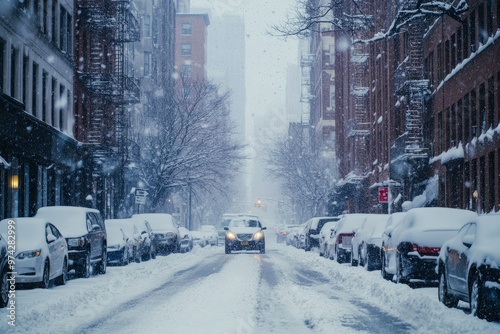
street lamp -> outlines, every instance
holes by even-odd
[[[12,175],[10,179],[10,180],[9,184],[11,189],[16,190],[19,188],[19,180],[18,175]]]

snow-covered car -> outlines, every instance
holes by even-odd
[[[410,209],[405,215],[402,220],[392,231],[392,236],[396,250],[396,281],[402,283],[407,283],[411,280],[437,280],[438,277],[435,271],[436,263],[441,247],[445,241],[451,238],[468,222],[472,221],[477,217],[477,213],[468,210],[436,207]]]
[[[306,248],[307,228],[307,222],[302,224],[301,224],[297,232],[296,248],[300,249],[304,249]]]
[[[319,242],[319,255],[321,256],[325,256],[325,254],[327,246],[327,242],[331,235],[333,230],[335,229],[338,224],[338,220],[334,220],[336,221],[331,221],[324,224],[320,231],[318,240]]]
[[[301,228],[300,225],[290,229],[289,233],[287,235],[285,240],[285,244],[288,245],[295,247],[297,247],[298,237],[299,229]]]
[[[180,244],[180,252],[188,252],[192,250],[193,246],[193,239],[191,231],[184,227],[181,226],[177,228],[179,229],[181,243]]]
[[[134,214],[131,218],[139,218],[148,222],[152,229],[155,236],[155,241],[158,253],[166,253],[166,254],[179,252],[180,244],[180,237],[178,229],[174,222],[172,215],[163,213],[145,213],[141,214]]]
[[[406,212],[397,212],[391,214],[388,219],[382,236],[381,247],[381,276],[385,279],[391,281],[396,272],[396,247],[394,243],[394,239],[392,237],[392,232],[396,227],[402,220]]]
[[[136,246],[136,241],[133,235],[128,236],[124,227],[127,223],[127,219],[107,219],[105,222],[108,240],[107,251],[107,257],[108,264],[127,265],[130,261],[134,259]]]
[[[492,320],[500,318],[500,214],[489,214],[480,216],[463,226],[455,236],[443,244],[440,251],[436,269],[439,277],[438,296],[440,301],[449,307],[456,307],[459,300],[470,303],[471,314],[481,318]]]
[[[147,261],[151,259],[155,259],[157,254],[157,244],[155,239],[156,237],[148,221],[144,220],[140,217],[134,217],[133,220],[135,220],[138,227],[141,239],[140,255],[142,261]]]
[[[356,231],[351,243],[351,265],[354,266],[360,265],[365,267],[369,271],[380,269],[381,265],[380,253],[382,237],[389,215],[387,214],[372,214],[367,216],[361,226]]]
[[[15,224],[15,247],[15,275],[16,283],[35,283],[42,288],[48,288],[51,280],[55,280],[56,284],[62,285],[66,284],[68,268],[68,250],[65,238],[56,227],[45,219],[41,218],[17,218],[5,219],[0,222],[0,232],[5,239],[9,234],[9,226],[13,220]]]
[[[351,258],[352,240],[355,234],[355,230],[357,230],[362,224],[365,219],[370,214],[346,214],[341,217],[335,230],[333,250],[333,255],[335,260],[339,263],[345,263],[350,262]]]
[[[309,251],[313,248],[319,248],[319,234],[321,229],[325,223],[332,221],[337,221],[341,218],[337,217],[313,217],[308,220],[306,224],[305,230],[306,234],[305,243],[305,248],[304,246],[305,251]]]
[[[7,238],[9,238],[9,233],[4,237],[0,234],[0,308],[6,307],[8,305],[9,297],[9,281],[8,283],[9,276],[8,272],[12,272],[9,266],[7,253],[8,249]]]
[[[276,242],[279,243],[283,243],[286,241],[287,237],[290,232],[292,228],[297,227],[300,225],[291,224],[287,224],[289,225],[285,225],[278,228],[276,232]]]
[[[260,220],[252,219],[238,218],[232,220],[226,228],[225,245],[225,253],[229,255],[232,251],[251,250],[257,250],[261,253],[265,253],[265,238],[264,231],[267,228],[262,226]]]
[[[193,245],[198,245],[196,246],[204,247],[208,245],[208,242],[205,235],[200,231],[191,231],[191,233],[193,240]]]
[[[139,232],[140,222],[131,218],[124,219],[114,219],[105,221],[106,227],[110,222],[108,221],[116,221],[127,237],[127,242],[129,245],[129,258],[129,262],[134,261],[138,263],[141,262],[141,254],[143,253],[142,246],[142,238]]]
[[[100,214],[99,210],[85,207],[63,206],[50,206],[39,208],[35,217],[44,218],[56,226],[65,238],[68,246],[68,257],[69,255],[68,267],[69,271],[74,269],[77,276],[87,278],[93,273],[102,274],[106,274],[107,260],[107,236],[104,222]]]
[[[203,233],[204,234],[209,245],[213,246],[217,246],[218,244],[218,233],[216,227],[212,225],[201,225],[199,229],[199,231]]]

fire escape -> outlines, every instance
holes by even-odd
[[[106,217],[115,217],[126,200],[127,176],[126,166],[131,156],[128,134],[130,119],[127,105],[140,102],[139,80],[133,77],[132,61],[128,58],[134,57],[128,44],[140,40],[138,23],[133,14],[130,0],[76,0],[76,8],[80,45],[77,51],[78,76],[86,90],[84,106],[86,113],[88,130],[85,141],[91,145],[94,164],[92,172],[94,187],[101,190],[95,193],[97,206]]]
[[[94,158],[100,158],[111,153],[117,153],[123,156],[126,152],[126,146],[128,122],[125,113],[125,104],[138,103],[140,94],[138,80],[130,77],[125,70],[126,58],[126,43],[140,40],[138,24],[130,9],[130,0],[115,0],[111,1],[89,0],[77,0],[77,7],[79,22],[83,25],[86,35],[86,54],[87,58],[79,72],[80,78],[92,96],[91,108],[90,127],[87,139],[88,143],[101,144],[101,149],[97,150]]]
[[[359,44],[354,44],[350,60],[352,71],[352,84],[351,91],[353,111],[352,117],[349,121],[348,128],[348,136],[353,140],[354,154],[354,166],[353,170],[355,175],[362,176],[366,171],[366,166],[367,138],[370,134],[368,118],[368,95],[369,89],[366,82],[368,67],[368,54],[365,50],[366,46]]]
[[[424,146],[423,131],[423,120],[425,109],[424,101],[426,96],[429,83],[424,79],[423,56],[423,34],[422,25],[415,21],[414,23],[408,26],[409,51],[407,57],[395,71],[395,88],[396,94],[405,96],[407,101],[405,134],[396,140],[394,147],[396,151],[391,155],[392,159],[423,158],[427,158],[427,151]],[[411,0],[404,5],[405,9],[412,9],[416,7],[418,1]]]

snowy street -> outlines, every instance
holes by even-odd
[[[107,274],[94,276],[89,279],[72,279],[64,286],[57,286],[47,290],[38,289],[16,291],[16,328],[7,324],[7,309],[1,309],[0,333],[109,333],[113,332],[128,333],[146,332],[151,333],[411,333],[494,333],[500,331],[500,324],[477,319],[468,314],[468,305],[460,304],[458,309],[449,309],[438,302],[436,287],[414,289],[383,280],[378,272],[367,272],[363,269],[342,265],[318,256],[316,252],[307,252],[276,243],[273,232],[268,231],[266,254],[246,253],[224,254],[223,247],[195,248],[191,253],[160,256],[155,260],[118,267],[108,267]]]

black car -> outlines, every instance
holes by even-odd
[[[77,276],[86,278],[90,277],[91,273],[105,274],[107,265],[107,236],[104,222],[98,210],[90,208],[66,206],[55,206],[51,207],[43,207],[38,210],[36,216],[44,218],[53,223],[61,232],[67,241],[69,261],[68,270],[74,269]]]
[[[438,293],[439,300],[448,307],[456,307],[459,300],[470,303],[471,313],[477,317],[492,320],[500,317],[500,246],[500,214],[490,214],[479,217],[462,227],[454,237],[443,244],[438,258],[436,270],[439,278]]]
[[[257,250],[261,253],[265,253],[265,236],[263,231],[267,228],[262,226],[259,220],[252,219],[239,218],[231,220],[227,227],[225,227],[226,232],[225,239],[225,253],[229,255],[232,251],[251,250]]]

